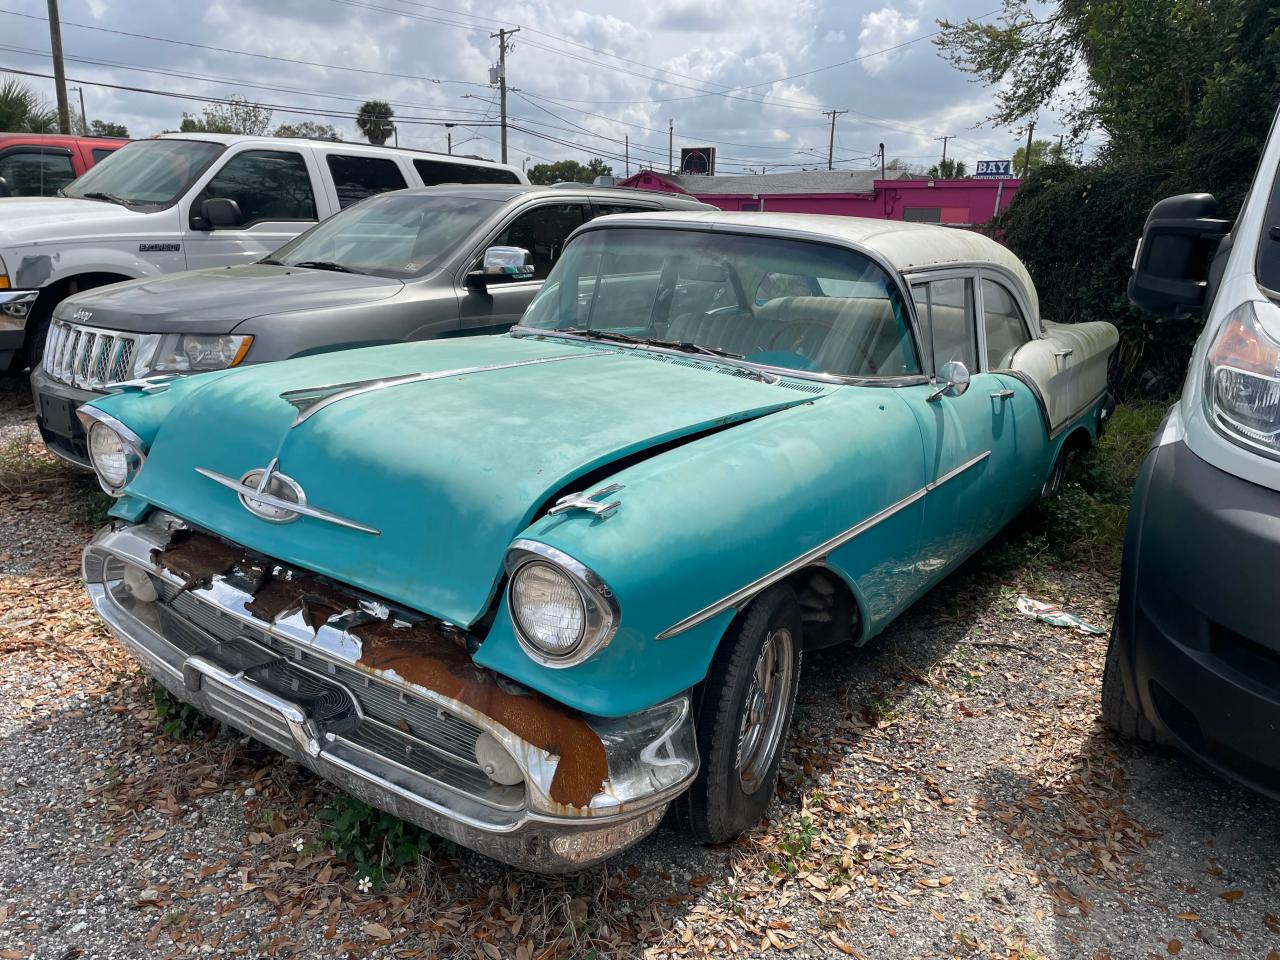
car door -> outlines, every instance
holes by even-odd
[[[463,289],[461,296],[461,334],[499,333],[517,322],[557,260],[570,233],[589,218],[589,206],[582,200],[564,201],[556,199],[524,207],[494,232],[476,252],[476,257],[465,265],[458,281]],[[465,273],[478,268],[485,249],[490,246],[515,246],[529,250],[534,268],[534,278],[528,281],[492,284],[486,288],[466,285]]]
[[[246,263],[261,259],[316,222],[319,217],[314,159],[303,151],[284,148],[259,148],[249,147],[230,156],[190,195],[185,234],[189,269]],[[234,200],[240,209],[240,222],[233,226],[214,227],[205,221],[201,213],[203,201],[216,198]]]
[[[995,395],[1006,389],[997,376],[982,369],[978,326],[977,271],[953,271],[912,279],[911,290],[934,376],[949,360],[962,362],[971,375],[968,388],[957,397],[941,393],[943,382],[905,387],[900,392],[916,413],[924,443],[925,473],[933,486],[925,500],[922,547],[918,563],[926,579],[934,579],[986,541],[999,528],[1005,509],[998,501],[1001,477],[1011,459],[1003,441],[1009,422],[1005,403]]]

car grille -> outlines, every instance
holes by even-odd
[[[137,335],[67,323],[56,319],[51,322],[42,362],[45,373],[54,380],[85,389],[98,389],[133,378],[139,339]]]

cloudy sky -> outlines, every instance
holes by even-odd
[[[979,125],[990,110],[990,91],[943,61],[928,38],[938,18],[991,17],[998,0],[779,0],[654,0],[633,6],[617,0],[526,0],[508,5],[449,0],[61,0],[67,75],[83,82],[87,117],[124,122],[136,137],[176,128],[183,112],[200,113],[203,97],[243,96],[274,106],[273,124],[308,119],[331,123],[347,139],[359,138],[351,117],[365,97],[387,99],[397,112],[401,144],[444,152],[449,121],[456,151],[498,158],[496,91],[487,84],[499,27],[521,27],[508,58],[511,131],[510,163],[603,156],[621,173],[628,136],[631,165],[666,167],[668,121],[674,120],[676,146],[715,145],[720,173],[825,165],[829,126],[823,110],[845,109],[836,126],[836,166],[865,169],[882,141],[888,155],[927,165],[941,154],[940,136],[951,135],[947,154],[969,161],[1010,157],[1020,138],[1012,131]],[[0,67],[51,73],[45,0],[0,0]],[[31,83],[52,101],[52,81],[29,77]],[[1055,137],[1059,128],[1044,116],[1036,133]]]

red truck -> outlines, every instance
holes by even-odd
[[[0,196],[52,196],[61,188],[128,141],[122,138],[81,137],[47,134],[0,133]]]

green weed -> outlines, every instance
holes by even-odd
[[[387,875],[415,863],[437,846],[451,857],[455,852],[453,843],[437,837],[423,829],[344,794],[337,794],[332,805],[319,810],[318,816],[330,825],[321,835],[322,841],[332,847],[336,855],[353,863],[359,881],[369,880],[367,889],[379,889]]]
[[[161,721],[161,729],[169,737],[182,740],[192,738],[209,719],[191,705],[177,699],[166,689],[158,683],[152,682],[152,695],[154,708]]]

